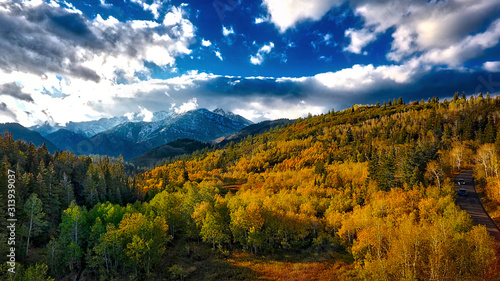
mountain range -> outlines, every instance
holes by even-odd
[[[40,147],[45,142],[49,151],[62,150],[71,151],[78,155],[87,155],[96,154],[116,157],[121,155],[126,159],[139,166],[151,166],[164,158],[193,152],[200,149],[214,145],[222,146],[232,141],[237,142],[246,137],[262,133],[280,125],[289,125],[295,120],[281,119],[262,122],[255,124],[241,116],[218,108],[212,111],[203,108],[181,113],[163,111],[155,112],[150,120],[144,122],[144,117],[136,113],[129,116],[102,118],[98,120],[81,122],[70,122],[64,126],[58,125],[43,124],[26,128],[16,123],[0,124],[0,132],[7,130],[13,133],[14,139],[23,139]]]
[[[38,132],[32,131],[17,123],[5,123],[0,125],[0,134],[4,134],[7,130],[10,133],[12,133],[13,139],[17,140],[21,139],[29,143],[30,142],[37,146],[41,146],[45,143],[47,149],[50,153],[54,153],[55,151],[59,149],[56,145],[44,137]]]
[[[31,130],[38,132],[60,149],[68,150],[80,155],[96,154],[114,156],[122,155],[126,160],[140,155],[154,148],[179,139],[190,139],[202,142],[208,142],[224,136],[233,134],[254,123],[239,115],[219,109],[212,111],[202,108],[182,113],[162,111],[155,112],[150,120],[144,122],[144,117],[137,114],[130,116],[103,118],[94,121],[80,122],[70,122],[64,126],[46,124],[30,127]]]

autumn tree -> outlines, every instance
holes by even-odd
[[[426,175],[430,178],[435,178],[439,188],[441,188],[441,179],[443,175],[443,172],[440,163],[437,161],[431,161],[427,163],[426,170]]]
[[[203,241],[211,243],[214,249],[216,244],[220,246],[230,241],[230,236],[228,232],[228,221],[226,217],[227,213],[227,207],[224,202],[220,202],[221,200],[213,205],[205,201],[197,204],[194,209],[192,216],[196,223]]]
[[[263,232],[261,231],[264,223],[264,220],[261,213],[261,208],[256,204],[252,202],[247,207],[240,206],[235,210],[231,211],[231,221],[230,226],[235,240],[239,242],[247,248],[248,246],[252,247],[254,252],[257,252],[257,248],[262,246],[264,239]]]
[[[496,159],[496,153],[494,145],[490,143],[486,143],[481,146],[477,151],[476,156],[475,158],[477,163],[481,165],[483,168],[485,173],[485,177],[488,177],[493,175],[493,173],[497,172],[494,168],[494,162]]]
[[[468,164],[469,159],[472,153],[472,151],[463,144],[456,144],[452,149],[450,152],[451,160],[453,164],[453,167],[456,167],[459,172],[464,166],[464,165]]]
[[[167,235],[168,226],[163,217],[157,217],[149,219],[140,213],[134,213],[130,215],[125,215],[118,228],[118,229],[109,231],[106,235],[110,236],[114,236],[118,239],[117,242],[122,245],[123,250],[128,260],[126,264],[138,275],[140,268],[144,269],[146,274],[149,274],[153,266],[158,265],[166,248],[166,243],[172,238]]]
[[[185,217],[183,205],[183,196],[179,193],[172,193],[165,191],[159,193],[151,200],[149,205],[157,216],[164,218],[168,226],[171,235],[175,238],[175,234],[183,230],[185,223]]]

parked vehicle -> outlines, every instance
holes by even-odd
[[[458,195],[463,196],[467,196],[467,192],[465,188],[460,188],[458,192]]]

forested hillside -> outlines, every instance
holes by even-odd
[[[453,100],[441,102],[436,98],[406,104],[400,99],[369,106],[356,105],[343,111],[308,117],[225,146],[182,157],[137,176],[121,159],[77,157],[67,151],[51,155],[44,149],[13,140],[8,133],[0,141],[2,196],[5,201],[8,169],[15,171],[19,229],[16,245],[18,262],[16,280],[29,280],[30,276],[60,279],[77,276],[89,280],[153,280],[157,277],[172,280],[324,279],[398,280],[405,279],[428,280],[481,280],[494,278],[497,273],[496,245],[483,226],[472,226],[471,218],[455,204],[454,173],[474,165],[485,174],[489,194],[500,194],[498,168],[500,164],[500,99],[482,96],[465,98],[456,94]],[[2,241],[0,248],[3,260],[7,255],[7,243]]]

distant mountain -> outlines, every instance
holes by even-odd
[[[195,140],[187,139],[180,139],[158,147],[151,150],[137,157],[131,159],[129,162],[139,167],[151,167],[163,159],[185,154],[190,154],[198,150],[201,150],[205,148],[211,147],[211,145],[207,143],[200,142]]]
[[[35,146],[40,147],[45,143],[48,151],[52,153],[60,149],[50,141],[42,136],[40,133],[30,130],[17,123],[6,123],[4,124],[0,124],[0,133],[2,134],[7,131],[12,133],[14,139],[17,140],[21,139],[27,142],[27,143],[32,142]]]
[[[68,122],[65,126],[57,125],[51,125],[47,122],[43,124],[30,127],[30,129],[38,132],[44,136],[55,132],[61,129],[64,129],[71,132],[76,133],[85,137],[91,137],[101,132],[105,131],[118,125],[129,121],[128,117],[122,116],[123,117],[102,118],[98,120],[91,121],[77,122]]]
[[[289,125],[295,122],[295,120],[283,119],[276,120],[268,121],[263,121],[259,123],[250,125],[246,127],[234,134],[222,137],[213,141],[214,144],[217,144],[222,146],[232,141],[234,142],[238,142],[247,137],[256,135],[261,134],[274,128],[281,125]]]
[[[36,125],[28,128],[31,130],[39,133],[43,136],[45,136],[58,130],[62,128],[61,126],[55,125],[54,126],[49,124],[50,123],[46,122],[40,125]]]
[[[180,138],[187,138],[205,142],[213,140],[225,135],[229,135],[238,131],[247,126],[247,120],[244,122],[237,121],[202,108],[184,113],[173,118],[163,126],[157,126],[156,130],[152,131],[145,140],[148,143],[156,147],[156,146],[161,145]]]
[[[214,110],[213,111],[213,112],[220,115],[230,119],[236,122],[243,124],[247,126],[254,124],[253,122],[239,115],[235,114],[231,112],[227,112],[222,109],[218,108]]]
[[[75,140],[79,142],[78,150],[76,150],[73,143],[72,151],[79,154],[96,154],[114,156],[122,155],[126,160],[140,155],[156,147],[158,147],[179,139],[190,139],[202,142],[208,142],[226,135],[231,135],[247,126],[251,121],[230,112],[227,113],[221,110],[217,111],[223,115],[202,108],[190,111],[180,114],[172,114],[168,112],[158,112],[154,114],[151,122],[125,122],[97,134],[84,140],[79,139],[74,136],[64,132],[64,137],[59,138],[71,143]],[[64,140],[66,136],[69,140]],[[56,142],[60,145],[63,143]]]
[[[82,144],[87,138],[77,133],[64,129],[60,129],[57,131],[49,134],[44,137],[49,140],[61,149],[70,151],[77,152]]]
[[[128,160],[154,148],[143,142],[134,142],[129,139],[123,138],[119,135],[114,133],[108,130],[108,131],[100,133],[92,137],[81,143],[78,149],[75,153],[86,155],[95,154],[102,155],[106,155],[110,156],[117,157],[121,155]]]
[[[185,113],[176,113],[172,111],[159,111],[153,113],[151,120],[144,121],[145,116],[140,113],[127,114],[126,116],[107,118],[102,118],[98,120],[78,122],[70,122],[63,126],[58,124],[54,125],[50,125],[47,121],[43,124],[30,127],[29,129],[35,131],[39,132],[42,136],[46,136],[59,130],[63,129],[80,135],[89,138],[118,126],[130,123],[151,123],[151,128],[157,126],[161,126],[167,123],[172,119],[182,117]],[[213,112],[245,126],[252,124],[252,122],[242,117],[231,112],[226,112],[219,108],[213,111]]]
[[[160,112],[155,112],[153,113],[152,122],[156,122],[166,120],[172,117],[175,113],[171,111],[172,112],[162,111],[158,111]]]
[[[69,122],[64,128],[68,130],[86,137],[91,137],[97,134],[105,131],[118,125],[129,121],[127,117],[121,116],[123,117],[102,118],[98,120],[93,121],[81,122]]]
[[[145,116],[141,116],[138,112],[130,115],[118,117],[107,118],[103,118],[96,120],[91,121],[75,122],[68,122],[65,126],[57,125],[51,125],[47,122],[43,124],[30,127],[30,129],[38,132],[44,136],[55,132],[62,129],[81,135],[88,138],[117,126],[125,123],[134,122],[142,122]],[[153,113],[152,121],[155,122],[161,121],[170,118],[173,113],[171,112],[161,111]]]

